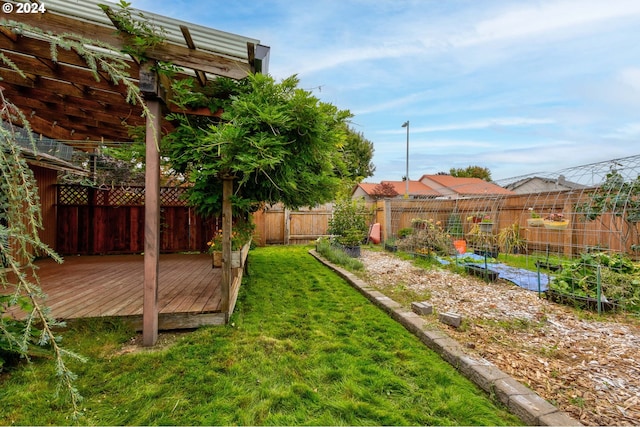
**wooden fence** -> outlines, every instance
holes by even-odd
[[[623,252],[634,254],[634,243],[638,244],[639,231],[637,226],[629,226],[622,220],[621,215],[605,214],[593,221],[585,221],[584,216],[577,211],[576,207],[589,199],[592,190],[575,191],[568,191],[469,199],[447,200],[414,200],[390,199],[379,201],[372,205],[375,210],[375,221],[381,224],[382,235],[384,240],[397,236],[400,229],[410,227],[414,218],[431,219],[435,222],[439,222],[443,229],[453,232],[452,224],[456,224],[456,230],[462,238],[472,229],[474,213],[480,212],[488,216],[494,224],[492,233],[497,234],[500,230],[513,224],[518,224],[530,251],[550,251],[568,256],[572,256],[596,247],[602,248],[615,252]],[[563,230],[558,230],[529,226],[526,220],[530,217],[531,209],[543,216],[553,213],[562,213],[569,222],[569,226]]]
[[[256,225],[256,236],[254,240],[260,245],[281,244],[304,244],[316,239],[321,236],[327,235],[329,220],[333,212],[333,204],[326,204],[311,208],[296,210],[290,210],[285,208],[281,205],[276,205],[265,209],[264,211],[254,214],[254,221]]]
[[[95,188],[76,185],[59,185],[57,191],[57,231],[56,251],[62,255],[79,254],[77,255],[141,253],[144,249],[144,187],[129,187]],[[204,219],[197,215],[181,198],[182,188],[161,188],[161,244],[160,251],[165,253],[207,250],[207,244],[215,230],[219,228],[219,220]]]
[[[443,228],[458,233],[464,238],[474,224],[469,218],[479,212],[489,216],[494,224],[492,233],[496,234],[503,228],[518,224],[530,250],[560,253],[571,256],[595,247],[606,248],[611,251],[634,254],[634,244],[638,244],[639,228],[628,226],[618,215],[606,214],[593,221],[585,221],[575,208],[590,198],[590,190],[581,190],[480,198],[447,200],[429,199],[425,200],[385,199],[370,204],[374,214],[374,222],[380,223],[383,241],[397,236],[400,229],[410,227],[414,218],[438,220]],[[68,185],[58,186],[56,249],[61,254],[139,253],[143,251],[144,240],[144,187],[99,189]],[[304,244],[328,234],[328,224],[333,212],[333,204],[326,204],[314,208],[291,211],[277,204],[253,215],[256,228],[254,239],[257,245],[286,244]],[[207,220],[200,217],[181,199],[181,188],[163,188],[161,202],[161,252],[202,251],[207,249],[207,242],[219,227],[219,219]],[[531,208],[542,215],[562,212],[571,224],[564,231],[527,226]]]

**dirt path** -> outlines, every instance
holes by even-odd
[[[439,323],[434,315],[426,319],[466,346],[469,353],[484,357],[558,407],[587,425],[640,425],[640,321],[620,316],[607,316],[605,320],[538,298],[537,293],[525,290],[504,280],[488,284],[476,278],[468,277],[443,270],[423,270],[388,253],[363,251],[362,259],[366,269],[366,278],[370,284],[391,298],[400,293],[412,292],[417,301],[430,301],[437,312],[452,311],[463,315],[465,320],[463,327],[457,330]]]

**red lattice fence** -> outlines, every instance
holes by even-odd
[[[75,254],[85,255],[139,253],[144,250],[144,187],[115,187],[95,188],[77,185],[59,185],[57,193],[57,252],[64,255]],[[219,228],[219,219],[205,219],[196,214],[193,208],[189,207],[182,197],[185,189],[173,187],[163,187],[161,191],[161,252],[168,253],[191,251],[203,251],[207,249],[206,243],[211,237],[215,229]]]

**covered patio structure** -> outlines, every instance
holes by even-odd
[[[144,202],[144,255],[120,284],[113,282],[116,287],[131,282],[142,295],[142,323],[144,345],[153,345],[157,339],[163,291],[158,285],[167,286],[160,276],[171,271],[161,266],[160,245],[160,140],[163,134],[172,131],[172,124],[162,119],[167,111],[178,111],[171,101],[171,81],[193,77],[201,89],[210,80],[222,76],[240,80],[250,73],[267,72],[269,49],[257,40],[133,9],[131,17],[137,20],[146,20],[162,28],[165,34],[163,41],[145,51],[145,61],[121,53],[134,35],[120,27],[115,16],[118,6],[104,1],[88,0],[73,3],[66,0],[49,0],[35,13],[25,14],[13,13],[0,16],[0,52],[8,61],[0,61],[1,85],[6,100],[21,110],[35,133],[83,150],[94,150],[99,146],[133,141],[130,127],[146,127],[146,172]],[[81,52],[106,52],[126,62],[129,75],[125,81],[137,84],[147,109],[145,115],[141,103],[127,103],[128,92],[126,87],[102,68],[94,69]],[[230,264],[230,238],[226,248],[220,282],[220,309],[226,322],[233,309],[235,273]],[[222,220],[225,236],[231,236],[230,182],[224,186],[227,195]],[[47,291],[47,286],[69,286],[73,282],[60,275],[56,282],[45,275],[40,281],[54,303],[55,292]],[[69,278],[97,271],[104,258],[95,263],[92,269],[84,269],[79,265],[66,272]],[[178,71],[172,76],[158,74],[157,67],[159,63],[171,63]],[[76,48],[62,48],[60,44],[52,47],[54,37],[78,43]],[[215,115],[216,111],[179,111],[185,114]],[[212,280],[219,275],[210,266],[206,274]],[[0,4],[30,3],[26,0],[0,1]],[[106,49],[104,45],[90,45],[92,40],[107,44],[114,49]],[[75,267],[72,263],[67,266],[53,266],[62,269]],[[98,3],[110,5],[104,12]],[[187,291],[176,287],[178,293]]]

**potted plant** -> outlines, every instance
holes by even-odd
[[[341,246],[349,255],[356,257],[360,255],[360,246],[367,234],[368,230],[368,224],[371,214],[370,210],[361,202],[349,199],[345,199],[336,203],[332,217],[329,221],[329,226],[328,231],[334,238],[335,242]]]
[[[520,232],[520,228],[517,223],[513,223],[513,224],[509,226],[502,229],[499,233],[497,237],[497,242],[501,250],[506,253],[522,253],[526,251],[526,247],[527,243],[525,239],[521,237]]]
[[[429,220],[421,218],[414,218],[411,220],[412,228],[417,230],[421,229],[425,229],[427,227]]]
[[[565,219],[563,213],[551,213],[545,218],[543,222],[545,228],[550,229],[559,230],[563,230],[567,228],[569,224],[569,221]]]
[[[475,212],[466,217],[466,220],[475,224],[481,222],[483,217],[483,215],[482,214],[478,212]]]
[[[493,222],[490,216],[490,215],[487,214],[482,217],[482,219],[479,224],[480,228],[480,231],[485,233],[489,233],[492,231],[493,227]]]
[[[253,235],[254,225],[250,220],[239,220],[232,226],[231,245],[231,264],[232,268],[239,268],[242,266],[243,252],[248,250]],[[209,247],[209,251],[212,255],[212,268],[218,268],[222,266],[222,230],[217,230],[212,239],[207,243]]]
[[[544,219],[536,212],[535,212],[533,208],[529,208],[530,213],[530,217],[527,220],[527,225],[531,227],[540,227],[544,225]]]
[[[337,236],[336,240],[342,247],[343,251],[352,257],[360,257],[361,253],[361,244],[365,237],[365,233],[360,229],[356,228],[353,228],[346,231],[343,235]]]
[[[412,234],[413,232],[413,228],[407,227],[399,229],[398,232],[398,237],[399,239],[403,239]]]
[[[484,232],[481,229],[481,223],[474,224],[474,225],[466,235],[466,239],[468,244],[476,255],[486,255],[489,257],[497,258],[499,251],[495,234]]]

